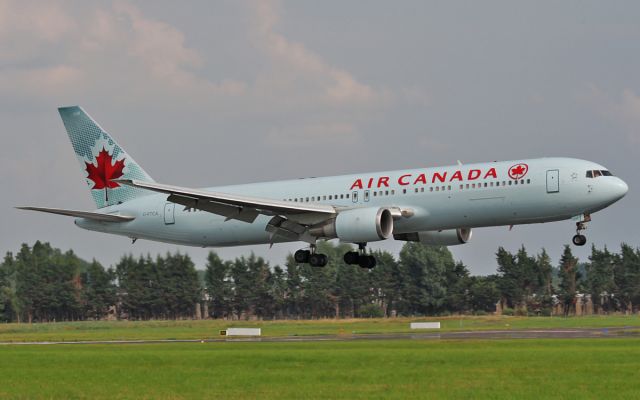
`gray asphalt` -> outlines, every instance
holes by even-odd
[[[511,330],[471,331],[437,332],[421,333],[365,334],[308,336],[253,337],[223,337],[211,339],[195,339],[135,340],[87,341],[49,341],[27,342],[0,342],[0,345],[75,345],[110,344],[147,344],[170,343],[206,343],[229,342],[309,342],[342,341],[383,340],[500,340],[523,339],[568,339],[591,338],[611,338],[640,337],[640,327],[617,327],[615,328],[593,328],[587,329]]]

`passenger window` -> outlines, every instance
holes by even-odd
[[[509,181],[509,185],[512,185],[512,181]]]
[[[403,189],[403,194],[406,194],[406,189]]]
[[[395,191],[393,190],[391,190],[391,195],[394,195],[395,193]]]
[[[329,195],[329,200],[332,200],[332,195]]]
[[[344,194],[341,194],[340,197],[340,199],[344,199]]]
[[[520,183],[523,184],[526,182],[523,180],[521,180]]]
[[[377,192],[375,191],[373,191],[373,196],[376,197],[377,196]]]
[[[347,200],[348,198],[349,200],[349,194],[348,193],[345,195]]]
[[[472,188],[476,188],[476,184],[474,184],[476,183],[472,184]]]
[[[439,191],[439,187],[436,187],[435,190],[438,191]]]
[[[488,184],[486,181],[484,184],[484,187],[487,187],[488,185]]]
[[[527,179],[527,184],[530,184],[530,179]]]
[[[419,189],[416,187],[415,189],[415,193],[418,193]]]
[[[421,187],[420,190],[422,192],[424,192],[424,187]]]
[[[469,189],[470,187],[470,185],[468,184],[466,184],[466,189]]]
[[[461,184],[460,186],[460,190],[463,190],[464,186],[464,185]]]

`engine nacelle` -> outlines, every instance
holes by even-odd
[[[390,237],[393,232],[393,217],[391,212],[385,208],[378,208],[371,207],[367,208],[358,208],[342,211],[332,220],[310,228],[309,233],[314,236],[330,239],[337,238],[344,242],[361,243],[384,240]]]
[[[436,231],[428,231],[408,233],[398,234],[394,235],[394,239],[407,241],[418,242],[429,245],[442,245],[447,246],[463,244],[467,243],[472,238],[472,232],[471,228],[460,228],[455,229]]]

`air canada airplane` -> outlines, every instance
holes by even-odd
[[[604,167],[593,162],[569,158],[545,158],[424,168],[195,189],[157,183],[80,106],[58,108],[59,112],[81,167],[82,173],[97,207],[96,211],[79,211],[66,209],[35,207],[17,207],[22,209],[39,211],[75,217],[75,224],[84,229],[129,237],[134,241],[140,238],[176,244],[206,247],[235,246],[300,241],[308,245],[294,254],[295,261],[322,268],[328,261],[327,256],[316,252],[316,241],[334,239],[358,245],[358,250],[344,254],[345,263],[373,269],[377,260],[366,252],[366,243],[391,239],[435,245],[454,245],[467,243],[472,237],[472,228],[539,223],[572,219],[576,221],[575,245],[582,246],[588,241],[582,233],[594,213],[616,202],[628,192],[628,185]]]

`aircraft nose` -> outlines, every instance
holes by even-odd
[[[617,178],[615,182],[612,185],[611,191],[613,196],[617,199],[616,200],[620,199],[626,195],[628,191],[629,188],[627,184],[621,179]]]

